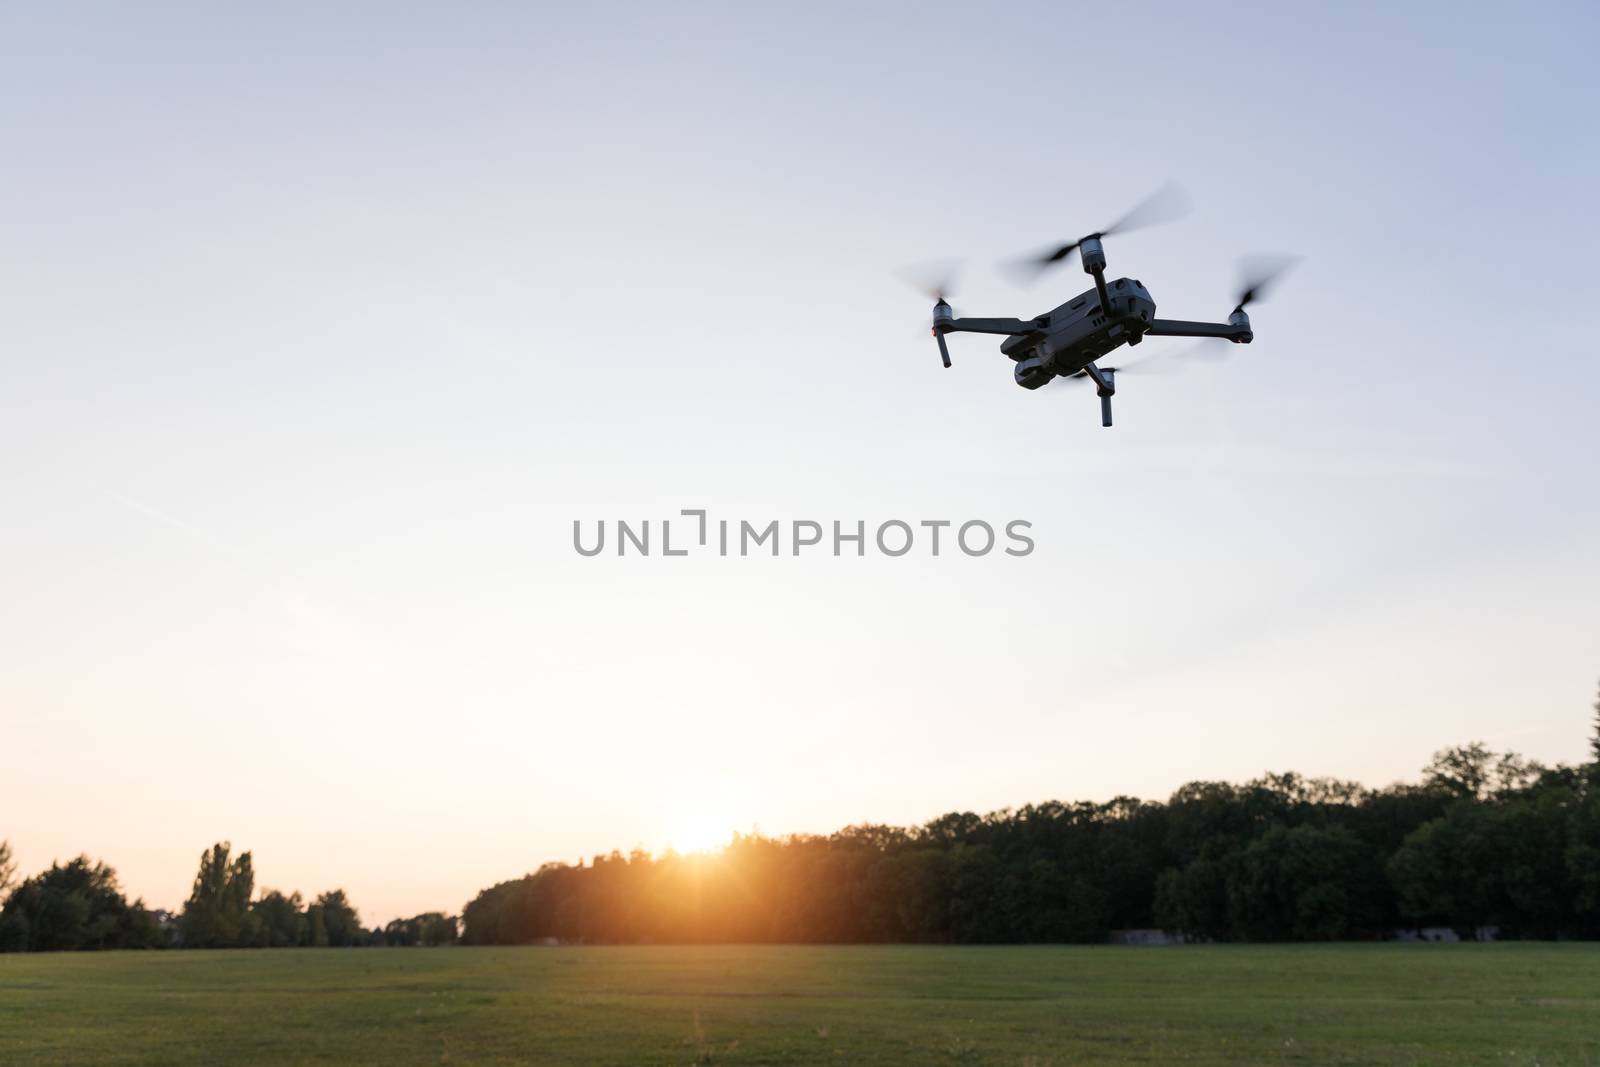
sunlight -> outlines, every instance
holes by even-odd
[[[668,822],[667,846],[681,854],[715,852],[730,842],[733,832],[725,815],[709,810],[694,810],[676,813]]]
[[[677,786],[674,793],[662,807],[660,829],[661,848],[687,854],[716,852],[728,844],[740,824],[738,813],[749,811],[748,792],[739,784],[720,778],[715,781],[700,780]]]

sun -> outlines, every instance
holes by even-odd
[[[671,849],[681,854],[717,852],[731,840],[733,833],[725,817],[708,811],[698,810],[677,813],[668,822],[667,842]]]
[[[659,833],[663,848],[686,854],[717,852],[730,843],[738,826],[740,813],[749,811],[747,791],[727,780],[682,782],[660,804]]]

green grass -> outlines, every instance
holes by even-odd
[[[1488,1064],[1600,1064],[1600,945],[1393,945],[1145,948],[728,947],[303,950],[0,956],[0,1064],[10,1067],[77,1064],[372,1064],[958,1064]]]

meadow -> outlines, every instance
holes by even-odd
[[[377,1065],[446,1064],[1006,1064],[1015,1067],[1079,1064],[1600,1064],[1600,944],[1386,944],[1310,946],[1064,947],[777,946],[478,948],[20,954],[0,956],[0,1062],[9,1067],[79,1064]]]

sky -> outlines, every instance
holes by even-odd
[[[1476,739],[1551,763],[1583,759],[1600,662],[1600,366],[1591,315],[1600,158],[1593,5],[896,5],[792,5],[4,5],[0,13],[0,829],[26,874],[87,851],[153,907],[180,907],[203,848],[221,839],[253,852],[259,885],[312,893],[343,886],[368,922],[460,905],[494,881],[614,849],[702,848],[735,832],[815,832],[1057,799],[1162,798],[1183,782],[1291,770],[1379,784],[1414,777],[1436,749]],[[1089,286],[1075,264],[1018,289],[996,264],[1099,228],[1169,179],[1195,204],[1182,222],[1106,240],[1111,275],[1141,278],[1165,317],[1226,319],[1242,254],[1286,251],[1303,259],[1252,315],[1257,340],[1223,362],[1119,381],[1116,427],[1102,430],[1092,389],[1019,390],[993,336],[955,335],[946,371],[927,332],[928,301],[896,277],[907,264],[958,257],[957,314],[1033,317]],[[674,519],[686,508],[735,522],[1028,521],[1033,553],[767,556],[579,556],[572,525]]]

